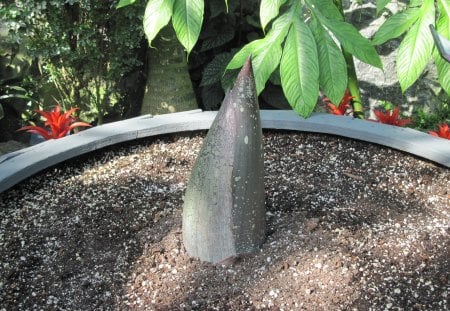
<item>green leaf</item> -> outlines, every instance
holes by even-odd
[[[278,66],[279,65],[282,53],[281,45],[278,43],[274,43],[272,44],[267,44],[264,49],[253,58],[252,63],[254,70],[255,82],[258,96],[264,88],[267,81],[271,75]]]
[[[28,100],[35,101],[34,99],[26,95],[20,94],[8,94],[0,96],[0,100],[11,98],[14,98]]]
[[[374,47],[373,47],[368,39],[362,36],[354,26],[345,22],[329,19],[320,19],[321,23],[325,25],[337,38],[342,45],[344,49],[353,55],[360,60],[366,63],[382,69],[383,66],[380,58]]]
[[[420,16],[418,20],[407,33],[399,47],[397,57],[397,74],[402,91],[405,92],[419,77],[428,63],[431,57],[433,46],[433,40],[432,35],[429,29],[429,25],[434,23],[435,15],[435,10],[433,0],[424,0],[421,10]]]
[[[203,20],[204,6],[204,0],[175,0],[173,11],[173,16],[172,21],[177,37],[187,51],[188,55],[191,52],[197,41],[199,36]]]
[[[309,1],[309,3],[314,5],[317,9],[318,8],[323,16],[328,19],[332,19],[340,21],[344,21],[344,19],[342,15],[339,10],[332,1],[328,0],[316,0],[312,1]]]
[[[437,1],[440,14],[439,20],[443,19],[448,21],[450,17],[450,4],[445,0],[439,0]],[[450,28],[450,22],[447,26]],[[448,29],[448,32],[450,32],[450,29]],[[448,36],[447,37],[448,39]]]
[[[272,26],[265,38],[252,41],[243,47],[239,52],[235,54],[233,58],[228,65],[226,69],[229,70],[241,67],[249,56],[252,55],[252,62],[254,71],[257,93],[260,94],[264,88],[267,81],[278,66],[280,62],[282,51],[281,46],[294,20],[298,20],[299,10],[300,7],[299,2],[295,2],[287,11],[276,19],[272,24]]]
[[[228,70],[240,68],[245,62],[249,55],[252,55],[252,63],[254,71],[256,88],[259,95],[262,91],[267,81],[272,73],[277,67],[280,61],[282,51],[280,43],[276,42],[273,42],[266,37],[266,38],[253,41],[245,46],[237,53],[234,56],[226,68]]]
[[[227,70],[223,75],[221,78],[221,85],[222,89],[226,92],[233,87],[234,83],[239,72],[239,69],[234,69],[232,70]]]
[[[450,63],[446,62],[441,56],[436,48],[434,48],[433,53],[433,57],[437,68],[439,81],[442,87],[449,96],[450,94]],[[440,13],[439,17],[436,24],[436,28],[439,33],[446,38],[450,38],[450,11],[449,6],[445,6],[444,0],[441,1],[438,1],[438,6]]]
[[[250,54],[252,53],[253,59],[262,51],[272,44],[276,44],[280,45],[284,40],[294,19],[298,19],[298,11],[299,5],[294,3],[288,11],[279,17],[274,21],[270,30],[264,38],[255,40],[247,44],[237,53],[235,55],[228,65],[227,70],[239,68],[242,66]],[[254,67],[255,74],[257,73],[257,69]]]
[[[174,0],[150,0],[147,2],[146,9],[144,15],[143,23],[144,31],[147,37],[150,47],[153,40],[162,28],[167,25],[172,15],[173,4]]]
[[[278,42],[281,44],[284,40],[294,20],[298,19],[299,17],[301,7],[298,2],[295,2],[286,12],[277,18],[275,20],[272,24],[272,26],[270,30],[265,37],[266,40],[273,42]]]
[[[19,86],[7,86],[3,88],[6,90],[13,90],[23,92],[27,92],[27,90]]]
[[[388,18],[377,31],[374,36],[372,40],[372,45],[378,45],[382,44],[387,41],[400,36],[411,27],[411,25],[415,23],[419,17],[420,12],[419,8],[410,8],[402,12],[396,14]]]
[[[218,16],[223,13],[227,13],[228,9],[227,10],[226,3],[225,4],[223,0],[208,0],[207,3],[209,7],[210,16],[210,19],[214,19],[213,18]]]
[[[247,44],[233,56],[232,60],[229,63],[226,68],[226,70],[230,70],[240,68],[245,62],[249,55],[254,55],[265,46],[264,39],[257,39]]]
[[[317,45],[320,73],[320,86],[322,90],[333,103],[339,103],[342,98],[347,87],[348,79],[345,59],[341,51],[332,38],[316,18],[312,18],[312,21],[310,25]]]
[[[120,0],[116,7],[116,9],[118,9],[132,4],[136,2],[136,0]]]
[[[214,31],[212,34],[205,38],[203,40],[200,51],[202,52],[213,49],[220,46],[224,45],[224,44],[229,42],[234,38],[235,34],[235,30],[233,26],[228,24],[223,25],[219,30],[220,31]]]
[[[264,31],[268,23],[279,14],[279,10],[281,6],[286,0],[262,0],[260,6],[260,16],[261,24],[263,31]]]
[[[212,85],[218,82],[220,82],[226,67],[232,57],[232,53],[222,53],[215,56],[213,60],[206,66],[203,72],[201,81],[200,86]]]
[[[444,60],[438,52],[437,50],[434,50],[433,54],[438,73],[438,77],[440,84],[447,94],[450,95],[450,63]]]
[[[391,0],[377,0],[376,3],[376,13],[378,16],[383,9],[384,9],[387,4],[391,2]]]
[[[320,22],[324,26],[335,35],[345,50],[353,55],[357,58],[366,63],[382,69],[382,63],[380,58],[374,47],[373,47],[368,39],[362,36],[354,26],[348,23],[332,18],[328,18],[310,1],[306,1],[306,3],[313,14]]]
[[[314,38],[309,28],[300,19],[296,19],[290,29],[286,39],[280,66],[280,72],[283,91],[292,108],[303,117],[308,117],[315,107],[317,100],[319,88],[319,72],[318,55]]]

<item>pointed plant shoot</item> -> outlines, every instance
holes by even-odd
[[[262,133],[256,92],[250,59],[248,59],[238,76],[234,87],[228,92],[218,113],[205,139],[193,169],[188,183],[183,206],[183,238],[185,247],[189,255],[204,261],[216,263],[233,256],[257,251],[263,242],[265,237],[264,173],[262,143]]]

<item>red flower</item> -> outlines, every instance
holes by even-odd
[[[344,94],[343,99],[342,97],[341,101],[338,106],[332,103],[330,99],[326,97],[322,100],[327,103],[329,113],[331,113],[335,115],[345,115],[347,110],[347,109],[351,107],[351,102],[354,97],[350,95],[349,90],[347,89]]]
[[[399,118],[400,116],[400,108],[396,106],[393,111],[389,109],[387,109],[385,113],[379,109],[375,109],[374,112],[379,122],[386,124],[402,127],[413,122],[410,118],[404,119]]]
[[[60,138],[66,136],[68,132],[74,128],[83,126],[90,127],[91,125],[87,123],[83,122],[75,122],[76,118],[72,117],[71,114],[79,108],[73,108],[62,114],[60,105],[57,105],[56,108],[49,112],[46,112],[42,110],[36,110],[36,112],[43,116],[46,120],[43,127],[37,126],[25,126],[19,129],[19,131],[24,130],[28,132],[37,134],[41,136],[46,140],[51,139],[55,139]],[[49,127],[50,129],[46,128]]]
[[[447,124],[444,123],[439,125],[439,130],[437,131],[430,131],[428,132],[429,134],[434,136],[443,138],[448,139],[450,139],[450,128],[448,124]]]

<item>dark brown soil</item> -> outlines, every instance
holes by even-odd
[[[340,310],[445,310],[449,309],[450,265],[450,213],[449,170],[399,152],[371,144],[324,135],[271,132],[265,135],[266,200],[268,229],[266,241],[258,253],[230,259],[220,265],[205,263],[189,257],[183,247],[181,231],[182,198],[189,174],[203,139],[203,133],[152,138],[105,149],[67,162],[45,171],[0,195],[0,310]]]

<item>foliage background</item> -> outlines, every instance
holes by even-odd
[[[81,119],[103,123],[105,116],[123,115],[129,107],[122,101],[126,91],[120,87],[124,77],[131,72],[140,68],[146,57],[139,57],[138,52],[141,47],[146,45],[143,40],[142,21],[143,2],[120,10],[115,9],[116,1],[66,0],[41,1],[18,0],[2,3],[0,18],[8,29],[9,46],[25,45],[27,54],[31,57],[37,70],[33,73],[36,88],[42,90],[45,105],[54,106],[59,101],[65,110],[74,107],[80,107]]]

